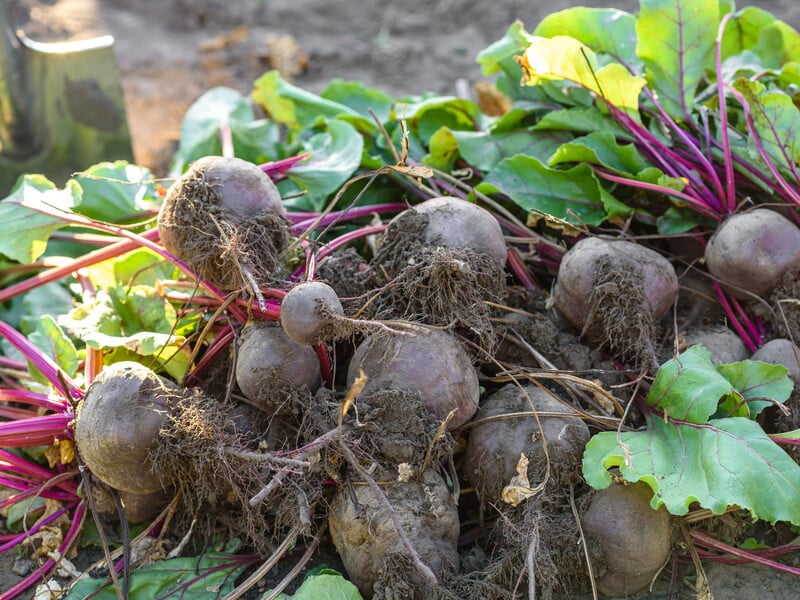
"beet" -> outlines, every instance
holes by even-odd
[[[747,212],[734,214],[720,224],[710,239],[705,252],[705,260],[709,272],[717,278],[735,298],[750,298],[751,294],[766,295],[774,288],[784,273],[800,270],[800,229],[791,221],[777,212],[767,209],[757,209]]]
[[[758,361],[784,366],[788,370],[788,375],[796,385],[800,384],[800,348],[788,339],[779,338],[771,340],[765,344],[754,353],[751,358]]]
[[[511,413],[532,411],[531,402],[537,412],[563,413],[564,417],[540,416],[541,430],[534,416],[508,418],[481,423],[470,430],[465,459],[465,474],[477,491],[482,506],[499,503],[503,489],[517,473],[517,465],[523,452],[529,461],[528,478],[533,487],[544,478],[546,460],[542,437],[546,440],[550,464],[549,487],[578,481],[584,448],[590,437],[588,428],[575,414],[544,390],[532,384],[524,386],[524,391],[514,384],[508,384],[483,400],[474,420]]]
[[[741,338],[733,330],[723,327],[714,329],[702,328],[693,328],[686,331],[684,337],[686,347],[697,344],[701,344],[709,350],[713,363],[718,364],[731,363],[745,360],[750,357],[750,353]]]
[[[337,337],[337,330],[342,323],[344,315],[344,311],[338,296],[332,287],[320,281],[312,281],[297,284],[286,294],[281,303],[280,323],[286,335],[298,344],[313,345],[332,340]]]
[[[410,598],[427,598],[434,592],[409,562],[406,549],[399,536],[387,507],[369,486],[359,482],[354,485],[340,487],[332,499],[328,519],[331,537],[350,577],[366,600],[372,598],[377,588],[397,588],[400,583]],[[427,470],[419,481],[397,482],[382,487],[399,523],[422,562],[439,578],[454,574],[457,570],[459,561],[457,547],[460,527],[456,501],[441,476],[432,470]]]
[[[657,252],[635,243],[623,240],[608,240],[595,237],[587,237],[577,242],[564,256],[560,265],[553,295],[554,302],[560,313],[589,340],[607,346],[622,358],[644,366],[658,365],[652,346],[655,323],[664,317],[677,298],[679,288],[676,273],[670,262]]]
[[[95,476],[116,490],[142,495],[161,491],[163,487],[160,474],[152,471],[148,453],[159,444],[159,431],[166,421],[169,404],[182,397],[182,388],[158,376],[148,368],[136,362],[119,362],[106,367],[89,387],[76,415],[75,441],[83,460]]]
[[[663,506],[656,510],[651,509],[652,490],[646,483],[614,483],[609,487],[595,492],[581,517],[598,589],[603,594],[610,597],[628,596],[645,589],[664,565],[672,551],[672,533],[670,516]]]
[[[318,358],[313,348],[296,343],[287,336],[281,327],[270,323],[250,323],[243,329],[240,343],[237,350],[235,373],[236,381],[243,394],[255,405],[270,412],[278,409],[285,400],[285,396],[279,392],[281,388],[304,388],[311,392],[317,390],[321,383],[321,374]]]
[[[402,318],[466,332],[484,349],[491,352],[495,343],[487,302],[503,303],[506,288],[504,270],[507,252],[502,230],[493,215],[479,206],[457,198],[441,197],[431,199],[406,210],[394,217],[381,237],[370,268],[382,281],[380,292],[371,304],[377,318]]]
[[[427,409],[442,421],[455,409],[454,414],[448,424],[448,429],[453,430],[468,421],[478,408],[479,392],[478,378],[469,357],[454,336],[443,330],[430,330],[429,332],[403,335],[380,333],[368,337],[358,346],[349,364],[347,375],[348,386],[352,384],[362,368],[368,379],[363,393],[383,389],[393,389],[412,392],[419,395]]]
[[[165,248],[187,264],[199,275],[225,291],[253,288],[268,283],[274,279],[289,242],[287,223],[278,191],[270,179],[258,166],[237,158],[210,156],[196,161],[170,188],[158,217],[160,239]]]
[[[505,264],[507,250],[500,225],[490,212],[475,204],[452,197],[435,197],[416,205],[411,209],[424,216],[427,222],[420,235],[427,245],[455,248],[468,248],[479,254],[485,254]]]

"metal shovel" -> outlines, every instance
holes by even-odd
[[[113,51],[113,36],[102,36],[82,41],[47,43],[34,41],[15,28],[9,19],[8,0],[0,0],[0,129],[0,198],[5,197],[19,176],[25,173],[42,173],[60,185],[72,174],[101,161],[121,159],[132,160],[133,156],[121,83]]]

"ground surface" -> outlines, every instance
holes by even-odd
[[[106,33],[113,33],[136,160],[162,176],[179,135],[180,124],[187,107],[210,86],[229,86],[247,95],[254,79],[275,65],[302,87],[320,92],[332,78],[358,80],[397,96],[431,91],[452,94],[468,94],[481,75],[474,59],[477,52],[501,36],[515,19],[521,19],[530,30],[547,13],[572,5],[609,6],[632,10],[638,5],[634,0],[526,0],[499,0],[476,2],[469,0],[346,1],[314,0],[113,0],[12,0],[18,22],[32,38],[48,41],[86,38]],[[752,568],[714,566],[708,573],[716,598],[776,600],[796,597],[796,579],[779,577],[774,571]],[[800,30],[800,2],[796,0],[758,0],[754,4],[772,11]],[[0,590],[15,580],[7,564],[0,564]],[[654,593],[646,598],[666,598]]]

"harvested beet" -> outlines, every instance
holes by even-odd
[[[707,348],[711,354],[712,360],[715,364],[731,363],[745,360],[750,357],[750,353],[741,338],[733,331],[724,327],[719,328],[693,328],[686,331],[684,336],[685,348],[697,344],[701,344]]]
[[[352,384],[362,368],[368,379],[363,393],[385,389],[391,389],[411,392],[420,396],[426,408],[440,420],[447,418],[451,411],[455,411],[448,424],[448,429],[453,430],[468,421],[478,408],[480,390],[477,375],[467,354],[454,336],[443,330],[431,330],[426,333],[407,334],[401,335],[384,333],[374,334],[365,339],[357,348],[349,364],[347,375],[348,385]]]
[[[504,263],[506,259],[507,249],[499,223],[490,213],[476,204],[451,197],[436,197],[415,205],[412,209],[425,217],[426,223],[420,235],[427,245],[454,248],[468,248],[479,254],[484,254]]]
[[[90,386],[76,414],[75,439],[81,457],[94,475],[114,489],[135,494],[149,494],[163,490],[161,475],[152,470],[148,454],[159,444],[159,432],[165,421],[169,405],[185,395],[182,388],[160,377],[146,367],[136,362],[119,362],[106,367]]]
[[[737,213],[727,218],[716,230],[710,239],[705,252],[705,260],[709,272],[720,280],[732,295],[738,298],[750,298],[751,294],[766,295],[773,289],[784,274],[800,269],[800,229],[791,221],[777,212],[767,209],[756,209],[748,212]]]
[[[225,291],[256,288],[273,280],[289,242],[288,229],[279,193],[270,179],[258,166],[237,158],[210,156],[195,161],[170,189],[159,214],[158,224],[161,241],[164,247],[186,263],[199,275]]]
[[[783,366],[787,369],[789,377],[792,379],[796,386],[800,383],[800,348],[791,341],[787,339],[780,338],[771,340],[765,344],[754,353],[751,358],[754,360]]]
[[[543,439],[546,443],[550,462],[550,479],[545,490],[579,480],[583,450],[590,437],[587,425],[548,392],[532,384],[520,389],[517,385],[508,384],[483,400],[474,420],[479,420],[511,413],[528,412],[563,413],[565,417],[551,416],[540,416],[541,430],[534,417],[513,417],[481,423],[470,430],[465,459],[465,474],[476,490],[483,506],[500,502],[503,490],[517,474],[517,466],[523,453],[528,460],[527,476],[532,487],[542,481],[546,471],[546,458]]]
[[[577,242],[564,256],[560,265],[553,296],[556,306],[561,314],[590,340],[605,345],[625,359],[649,366],[656,362],[651,340],[654,334],[654,324],[664,316],[677,299],[679,286],[675,271],[670,262],[656,251],[626,240],[607,240],[596,237],[588,237]]]
[[[281,307],[280,323],[286,335],[298,344],[313,345],[323,342],[332,340],[338,337],[342,328],[346,331],[350,329],[344,325],[344,311],[338,296],[332,287],[321,281],[311,281],[298,284],[291,289],[282,300]]]
[[[461,199],[449,197],[441,197],[428,200],[397,215],[389,224],[371,264],[371,268],[387,280],[374,304],[380,317],[403,317],[427,324],[461,329],[472,333],[487,350],[494,342],[486,301],[502,302],[505,291],[504,267],[506,259],[506,248],[502,231],[496,219],[485,209]]]
[[[428,598],[435,591],[428,586],[427,580],[416,570],[408,557],[408,553],[398,534],[386,503],[378,497],[369,485],[359,482],[339,488],[332,499],[328,519],[330,534],[350,578],[367,600],[385,588],[391,589],[391,595],[382,594],[382,597]],[[456,501],[441,476],[433,470],[427,470],[419,481],[395,482],[381,487],[399,523],[422,562],[440,579],[455,574],[459,561],[457,548],[460,526]]]
[[[604,596],[615,597],[632,595],[646,588],[669,558],[672,548],[672,533],[670,516],[663,506],[656,510],[651,509],[652,490],[647,484],[641,482],[633,484],[622,484],[614,483],[609,487],[595,492],[581,518],[583,530],[586,537],[598,589]]]
[[[244,328],[237,352],[235,371],[236,382],[244,395],[255,405],[270,412],[280,410],[287,397],[282,391],[289,391],[293,388],[304,388],[312,393],[321,385],[321,376],[319,360],[312,347],[299,344],[289,338],[280,326],[269,323],[251,323]]]

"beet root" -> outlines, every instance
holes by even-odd
[[[766,295],[772,290],[785,273],[800,270],[800,228],[779,213],[768,209],[757,209],[744,213],[737,213],[727,218],[717,229],[710,239],[705,251],[705,260],[709,272],[716,277],[735,298],[750,298],[751,294]]]
[[[496,219],[485,209],[461,199],[442,197],[428,200],[400,213],[389,223],[371,264],[371,269],[386,280],[381,293],[373,304],[379,318],[403,317],[427,324],[460,329],[474,335],[485,349],[491,350],[494,340],[486,302],[500,302],[504,301],[506,248],[502,231]]]
[[[270,282],[274,279],[289,241],[289,234],[279,193],[269,177],[257,166],[241,159],[210,156],[197,160],[170,188],[158,217],[159,235],[164,247],[190,266],[199,275],[225,291],[252,289]]]
[[[332,287],[323,282],[317,281],[311,281],[297,284],[286,294],[281,303],[280,323],[287,336],[297,343],[307,345],[313,345],[332,340],[339,336],[339,329],[351,330],[343,325],[344,310],[340,300]]]
[[[377,590],[390,589],[395,597],[418,598],[430,597],[432,592],[425,577],[418,573],[409,560],[407,550],[398,534],[386,504],[378,497],[370,486],[361,483],[348,487],[341,487],[332,500],[328,518],[330,534],[349,576],[366,599],[371,599]],[[446,578],[457,571],[458,561],[457,543],[459,534],[459,520],[456,502],[442,478],[435,471],[427,470],[419,481],[399,482],[381,486],[396,518],[422,562],[439,578]]]
[[[465,457],[465,474],[476,490],[482,506],[499,504],[504,489],[517,474],[517,467],[522,453],[529,459],[527,475],[532,487],[544,479],[548,457],[550,461],[550,478],[544,492],[550,494],[579,480],[583,450],[590,437],[588,427],[561,403],[544,390],[529,384],[522,390],[514,384],[508,384],[483,400],[474,421],[510,413],[532,411],[531,402],[537,412],[564,413],[564,417],[552,416],[540,416],[541,430],[534,417],[519,417],[489,421],[475,426],[470,432]],[[544,448],[543,437],[547,444],[547,456]]]
[[[635,243],[622,240],[607,240],[590,236],[579,241],[564,255],[560,265],[553,296],[558,311],[591,341],[605,345],[625,359],[649,366],[657,362],[651,344],[655,323],[664,317],[677,298],[679,286],[675,271],[670,262],[655,251]]]
[[[90,386],[77,412],[75,431],[75,440],[82,459],[94,475],[114,489],[135,494],[148,494],[163,490],[161,476],[150,468],[149,452],[158,445],[160,429],[165,422],[168,406],[183,395],[182,388],[158,376],[148,368],[136,362],[119,362],[106,367]]]
[[[609,487],[595,492],[581,518],[583,530],[586,537],[598,589],[604,596],[615,597],[632,595],[646,588],[668,559],[672,548],[672,533],[670,517],[664,507],[654,510],[650,506],[652,491],[647,484],[640,482],[633,484],[622,484],[614,483]]]
[[[283,389],[305,388],[312,393],[318,389],[321,383],[319,360],[313,348],[296,343],[288,337],[282,328],[271,323],[252,323],[243,328],[242,337],[237,352],[235,371],[236,382],[244,395],[256,406],[269,412],[280,411],[286,399],[286,394],[279,393]]]
[[[347,376],[348,384],[352,385],[362,368],[368,379],[362,394],[383,389],[394,389],[418,394],[426,408],[440,420],[447,418],[451,411],[455,411],[447,424],[448,430],[452,430],[467,422],[477,411],[480,391],[477,375],[468,356],[454,336],[442,330],[432,330],[426,333],[407,335],[375,334],[365,339],[357,348],[349,364]]]

